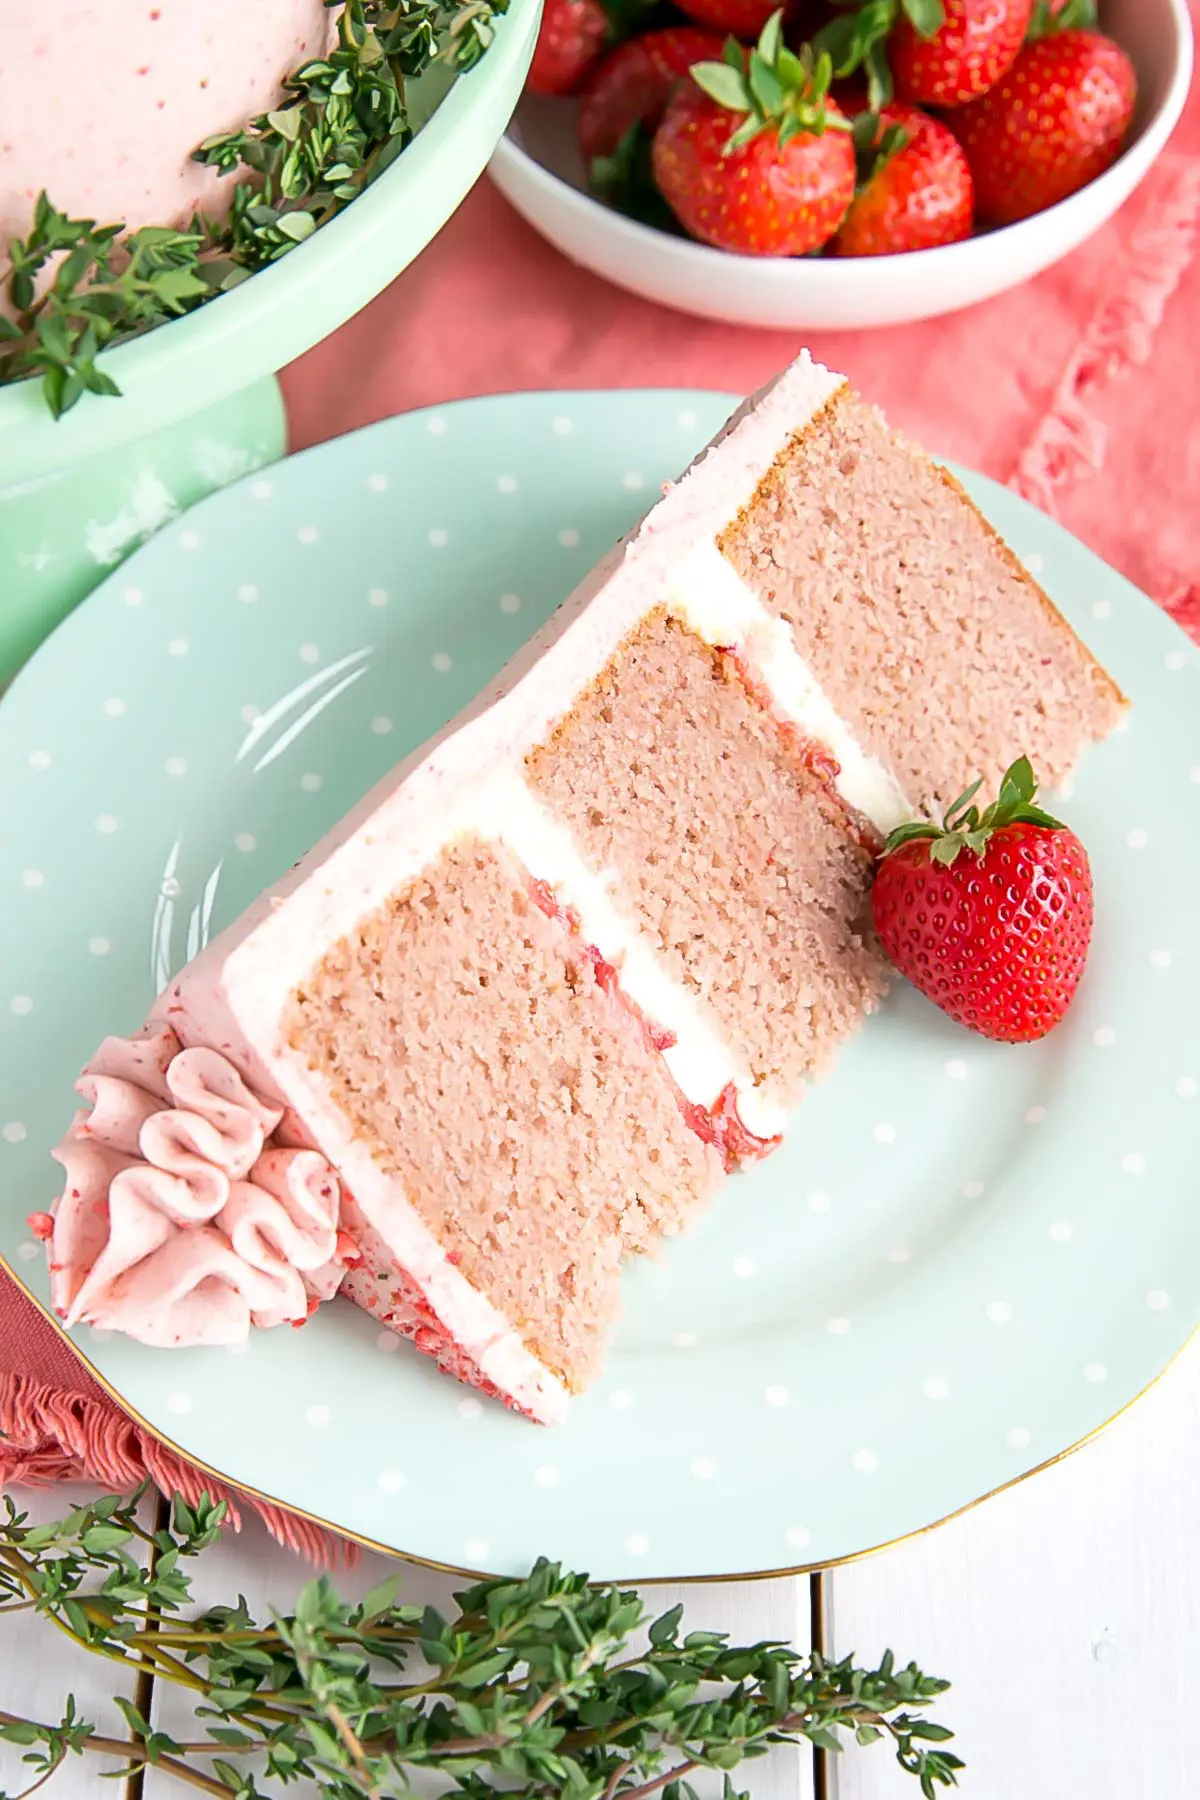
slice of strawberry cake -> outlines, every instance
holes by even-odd
[[[391,773],[319,846],[176,978],[138,1040],[109,1040],[80,1084],[88,1101],[59,1153],[69,1175],[50,1240],[56,1304],[69,1320],[95,1319],[155,1343],[220,1341],[306,1312],[336,1287],[451,1370],[547,1422],[597,1373],[625,1259],[685,1227],[736,1164],[773,1148],[805,1086],[882,997],[887,971],[869,925],[869,884],[883,833],[913,810],[948,802],[975,774],[995,780],[1019,744],[1051,786],[1121,716],[1123,697],[954,481],[806,354],[748,404],[467,713]]]

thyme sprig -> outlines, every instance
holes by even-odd
[[[40,376],[49,410],[59,418],[86,392],[114,396],[120,389],[95,359],[105,347],[193,309],[294,249],[388,168],[414,136],[407,84],[438,61],[462,74],[474,67],[494,39],[494,19],[507,10],[508,0],[324,0],[338,11],[336,43],[327,57],[311,59],[284,80],[280,106],[251,120],[245,128],[208,139],[194,153],[195,159],[237,179],[227,218],[219,222],[197,214],[185,229],[151,225],[135,229],[65,215],[41,192],[26,236],[10,241],[6,287],[12,317],[0,312],[0,384]]]
[[[325,1576],[304,1586],[291,1612],[257,1624],[242,1598],[189,1617],[190,1581],[182,1566],[219,1538],[225,1505],[175,1503],[150,1530],[139,1518],[140,1493],[97,1500],[57,1522],[32,1527],[9,1499],[0,1522],[0,1614],[35,1610],[86,1650],[191,1693],[198,1735],[185,1741],[155,1728],[134,1703],[118,1700],[130,1737],[103,1736],[67,1700],[55,1724],[0,1712],[0,1737],[21,1747],[32,1777],[28,1796],[73,1756],[96,1752],[132,1771],[147,1764],[219,1800],[259,1800],[304,1777],[328,1800],[380,1800],[410,1794],[421,1770],[441,1775],[467,1800],[485,1800],[499,1792],[532,1800],[696,1800],[689,1777],[701,1768],[722,1771],[724,1800],[747,1800],[728,1773],[776,1744],[802,1741],[835,1752],[849,1733],[862,1745],[887,1739],[926,1797],[954,1784],[960,1760],[941,1746],[952,1734],[922,1712],[949,1685],[887,1655],[873,1671],[769,1642],[734,1647],[723,1633],[683,1631],[680,1605],[648,1624],[640,1596],[539,1561],[527,1578],[483,1580],[455,1596],[457,1616],[399,1602],[397,1574],[351,1605]]]

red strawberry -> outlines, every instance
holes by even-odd
[[[854,195],[855,159],[849,124],[828,95],[829,61],[798,57],[781,44],[781,12],[774,13],[763,31],[757,49],[748,55],[731,39],[726,43],[724,62],[700,64],[692,70],[692,83],[678,87],[653,140],[653,174],[659,190],[689,234],[720,249],[756,256],[799,256],[823,245],[834,235]]]
[[[689,26],[675,26],[648,33],[619,45],[591,72],[583,89],[578,122],[579,145],[587,168],[595,157],[611,157],[628,131],[639,124],[651,133],[658,127],[675,84],[687,76],[692,64],[721,58],[722,38]]]
[[[888,54],[898,96],[921,104],[951,107],[965,103],[986,92],[1011,67],[1021,48],[1030,20],[1034,0],[942,0],[931,9],[925,0],[918,6],[906,0],[888,43]],[[940,10],[944,18],[931,33],[927,28]],[[931,11],[934,17],[923,20],[922,15]]]
[[[999,226],[1023,219],[1061,201],[1103,173],[1117,158],[1133,116],[1137,79],[1130,59],[1115,42],[1093,31],[1069,30],[1037,40],[1024,48],[1006,77],[990,93],[953,114],[952,126],[968,157],[975,180],[978,218]]]
[[[1088,857],[1078,837],[1035,805],[1036,783],[1028,760],[1022,756],[1005,774],[998,800],[981,815],[972,803],[978,781],[951,808],[941,829],[927,821],[899,827],[889,839],[876,872],[872,898],[875,924],[884,947],[901,973],[954,1020],[992,1039],[1026,1043],[1043,1037],[1061,1021],[1077,989],[1086,962],[1093,921],[1093,891]]]
[[[528,89],[541,94],[565,94],[575,91],[591,66],[599,59],[610,39],[610,19],[599,0],[546,0],[527,82]]]
[[[906,103],[894,102],[881,114],[877,157],[842,224],[834,245],[838,254],[854,256],[889,254],[920,250],[958,241],[970,236],[973,220],[973,185],[969,164],[957,140],[945,125]]]
[[[777,8],[778,0],[677,0],[678,8],[696,22],[723,34],[730,34],[749,41],[757,39],[768,20]]]

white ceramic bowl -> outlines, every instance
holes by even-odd
[[[1183,109],[1192,73],[1193,45],[1187,0],[1109,0],[1101,9],[1102,24],[1130,53],[1139,76],[1139,106],[1129,144],[1113,168],[1072,197],[1028,220],[941,249],[881,258],[769,259],[731,255],[633,222],[588,198],[575,139],[575,103],[526,95],[489,165],[495,183],[523,216],[571,259],[634,293],[677,309],[728,322],[774,328],[871,328],[907,322],[961,309],[1017,285],[1061,259],[1103,225],[1138,185],[1164,146]]]

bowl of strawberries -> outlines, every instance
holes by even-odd
[[[547,0],[526,93],[490,165],[493,178],[518,211],[574,261],[646,298],[701,316],[773,328],[867,328],[957,311],[1026,280],[1066,255],[1106,222],[1144,177],[1179,119],[1192,75],[1193,43],[1187,0],[787,0],[595,0]]]

